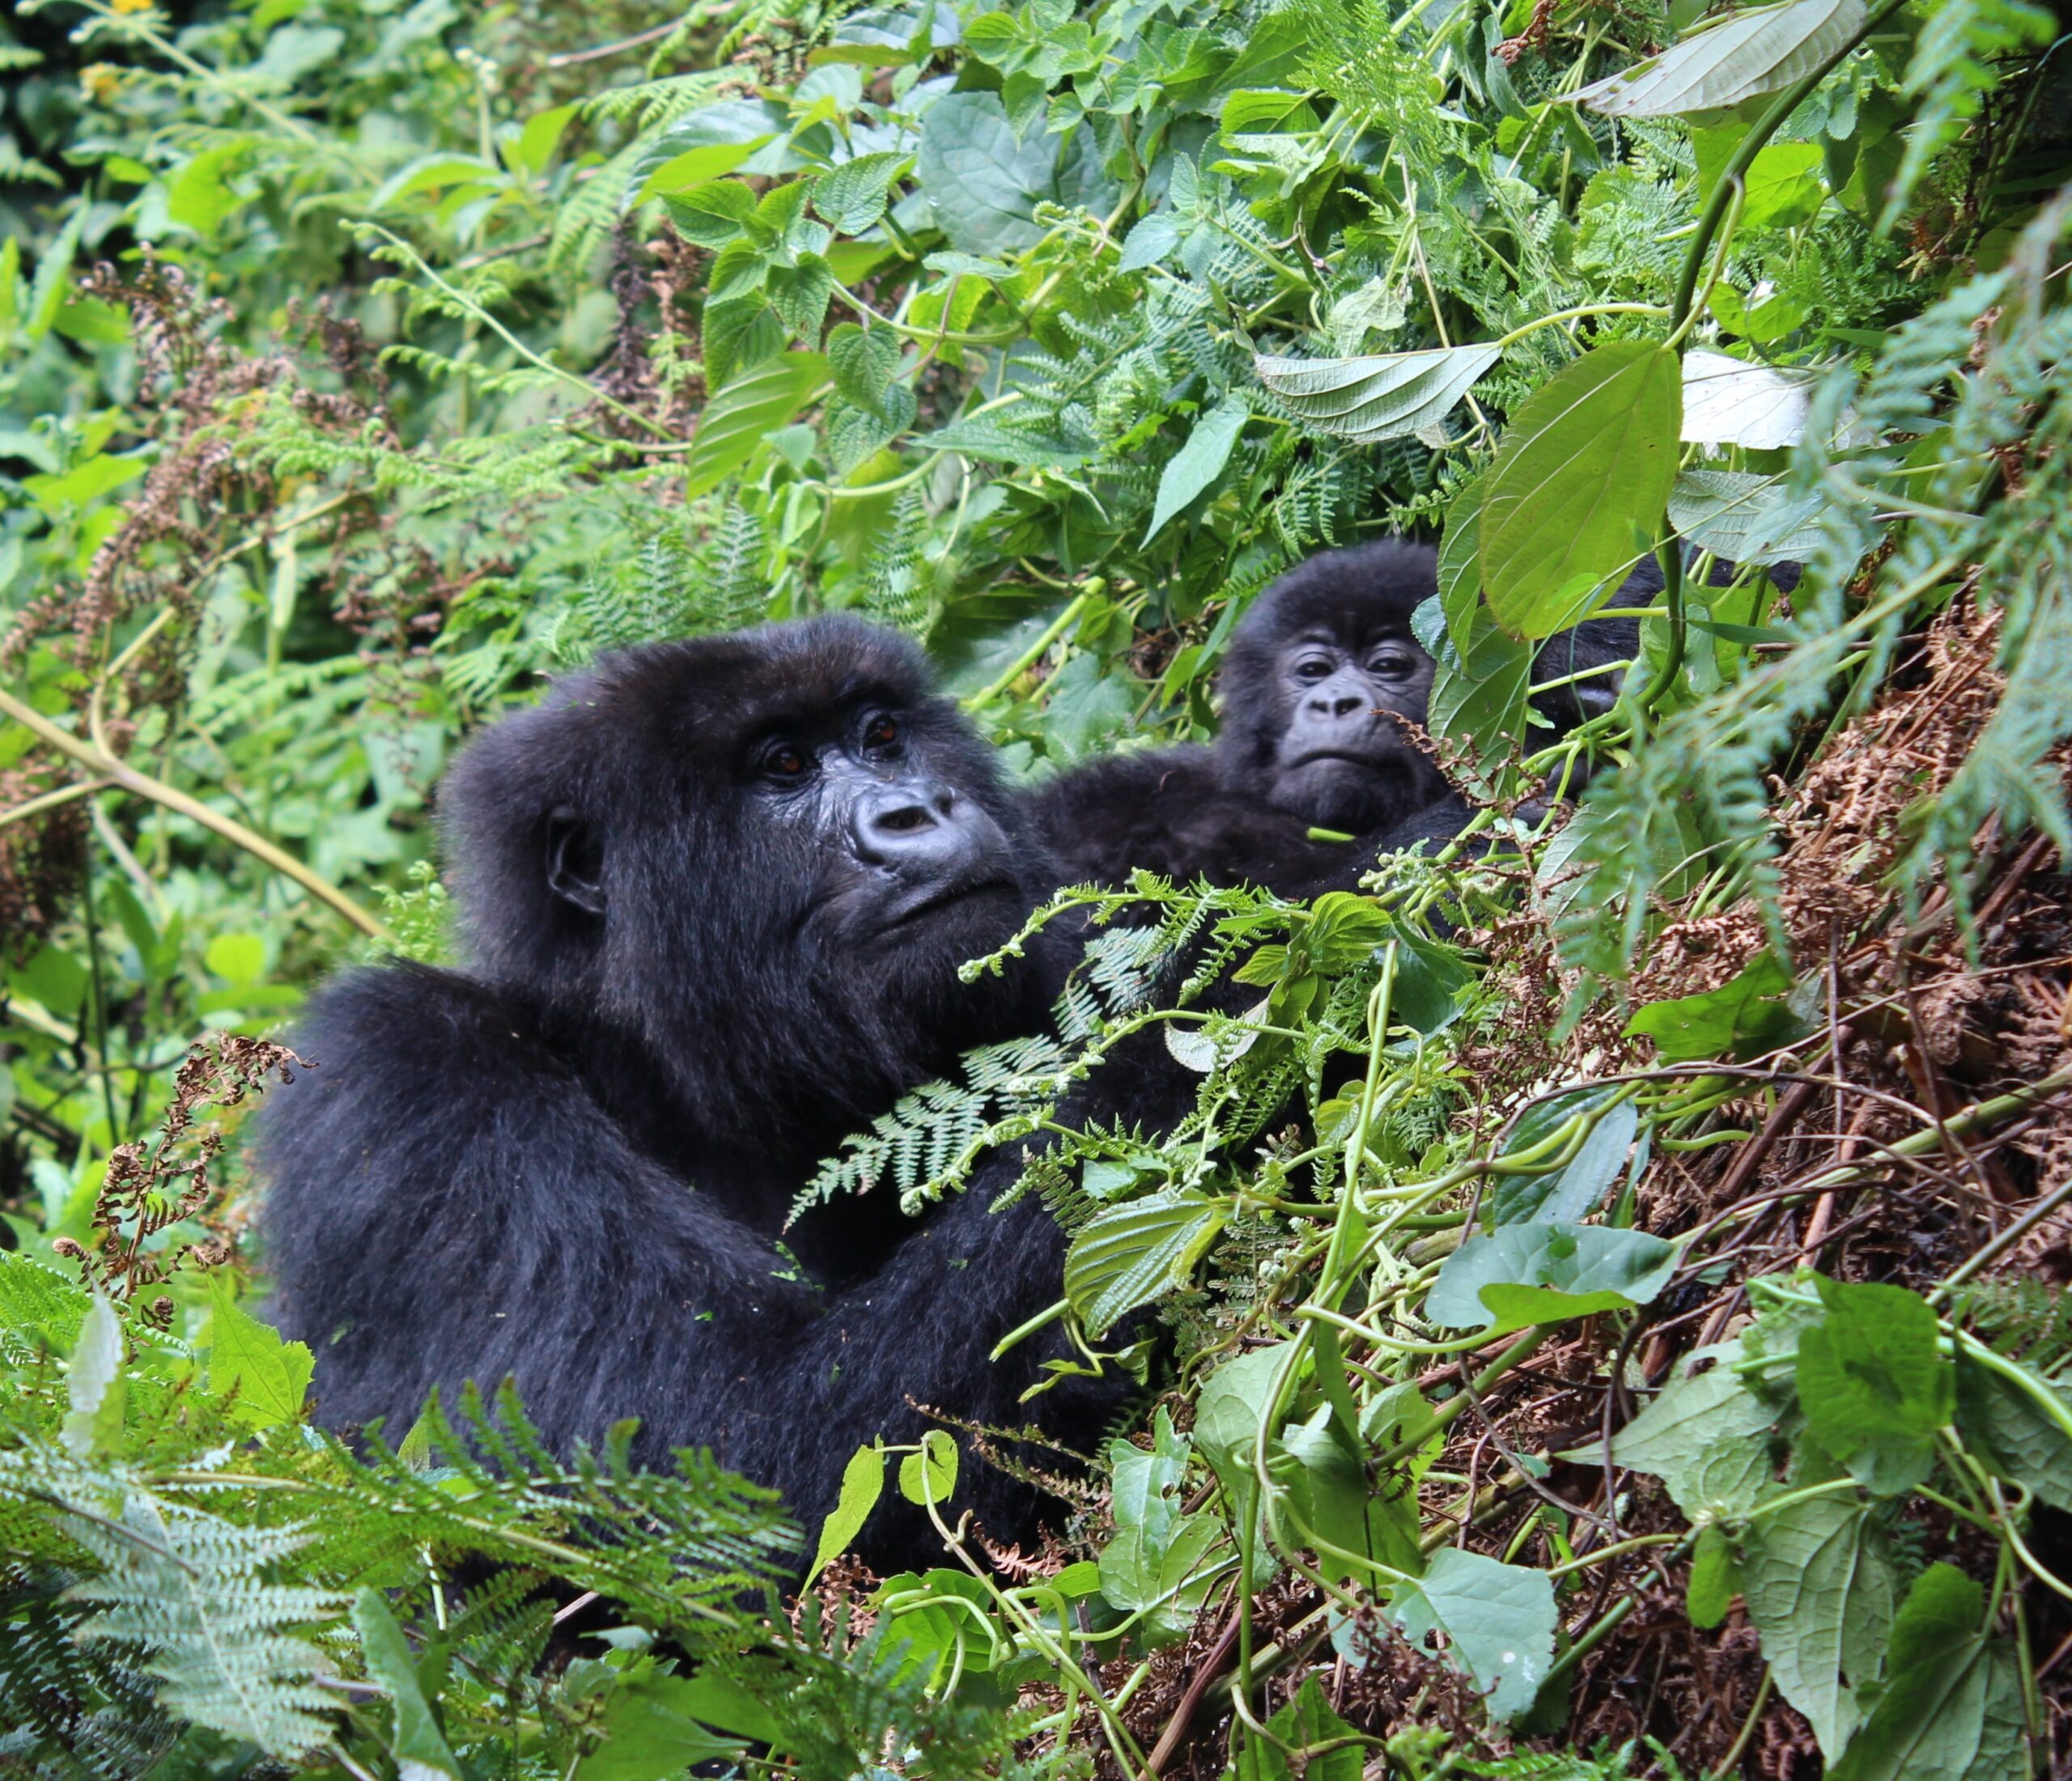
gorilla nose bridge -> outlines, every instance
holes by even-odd
[[[1305,715],[1313,719],[1335,723],[1357,716],[1366,717],[1377,710],[1374,692],[1364,676],[1348,668],[1343,668],[1311,690],[1304,702]]]
[[[969,844],[957,794],[947,784],[933,781],[906,781],[862,789],[857,794],[851,821],[851,832],[857,857],[871,865],[927,868],[941,865],[964,851]]]

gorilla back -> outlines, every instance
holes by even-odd
[[[976,1191],[920,1225],[865,1198],[809,1215],[786,1240],[809,1278],[776,1245],[792,1198],[817,1157],[965,1047],[1036,1028],[1049,1000],[1042,962],[965,986],[956,967],[1008,937],[1042,886],[1040,857],[981,740],[928,683],[910,645],[851,620],[825,618],[616,655],[478,738],[444,782],[441,816],[473,968],[464,973],[404,964],[349,972],[319,996],[295,1043],[312,1066],[266,1110],[259,1161],[270,1185],[261,1225],[282,1329],[316,1350],[320,1418],[338,1427],[384,1417],[397,1439],[433,1389],[514,1378],[529,1413],[557,1449],[639,1415],[642,1458],[692,1444],[783,1491],[803,1515],[825,1510],[847,1455],[876,1435],[912,1438],[915,1399],[986,1423],[1005,1420],[1036,1361],[988,1367],[991,1343],[1055,1296],[1062,1240],[1033,1200],[996,1217]],[[1012,1524],[1013,1493],[980,1509]]]

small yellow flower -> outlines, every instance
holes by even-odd
[[[102,104],[111,103],[119,90],[124,70],[117,66],[97,62],[83,67],[79,74],[81,89],[90,101]]]
[[[119,15],[140,13],[151,11],[155,0],[108,0],[113,11]]]

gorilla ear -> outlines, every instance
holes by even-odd
[[[602,880],[602,849],[599,840],[572,810],[564,806],[558,808],[550,815],[547,833],[547,884],[556,897],[592,915],[602,916],[606,906]]]

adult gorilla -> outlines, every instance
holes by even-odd
[[[909,1398],[987,1423],[1021,1422],[1016,1400],[1037,1367],[1027,1344],[994,1368],[991,1344],[1057,1295],[1063,1240],[1033,1198],[997,1216],[977,1190],[917,1226],[890,1203],[857,1198],[812,1213],[778,1246],[790,1202],[819,1157],[966,1047],[1038,1028],[1051,990],[1041,960],[966,986],[956,968],[1009,936],[1044,885],[1040,853],[981,741],[950,704],[930,694],[919,654],[901,639],[843,617],[627,651],[563,683],[541,706],[501,721],[468,748],[444,782],[442,819],[473,963],[465,973],[398,964],[347,973],[316,999],[295,1043],[313,1066],[266,1109],[260,1160],[271,1183],[262,1225],[281,1327],[316,1350],[321,1420],[347,1427],[382,1416],[398,1439],[431,1390],[514,1377],[529,1413],[557,1450],[639,1415],[639,1458],[693,1444],[783,1493],[808,1520],[830,1508],[843,1462],[874,1435],[911,1440],[924,1424]],[[996,1474],[967,1466],[966,1497],[999,1534],[1021,1533],[1031,1499]]]

